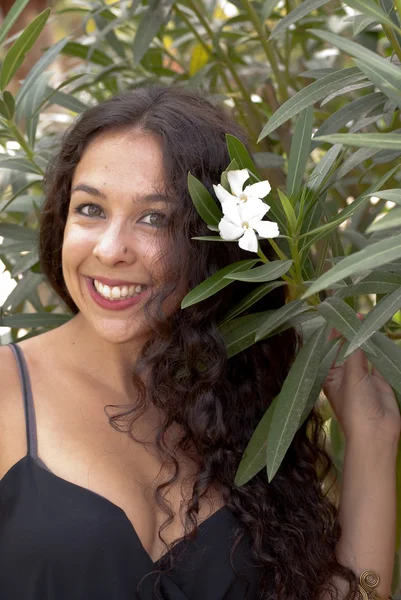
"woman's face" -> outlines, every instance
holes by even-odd
[[[98,336],[112,343],[128,342],[132,340],[146,341],[151,331],[146,323],[142,306],[150,292],[150,273],[156,286],[163,283],[163,269],[161,257],[167,246],[166,215],[171,213],[173,206],[164,196],[164,171],[161,145],[157,137],[141,132],[108,132],[100,135],[89,144],[76,168],[72,181],[70,205],[64,235],[62,254],[63,274],[67,288],[81,315]],[[180,298],[174,295],[164,301],[163,307],[167,316],[180,306]]]

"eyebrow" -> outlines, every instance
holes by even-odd
[[[102,199],[106,201],[108,200],[106,194],[100,190],[90,185],[84,183],[80,183],[75,186],[71,189],[71,194],[78,191],[82,191],[88,194]],[[145,203],[159,202],[163,201],[164,202],[171,203],[172,200],[161,194],[155,193],[151,193],[144,196],[133,196],[132,198],[133,202],[138,204]]]

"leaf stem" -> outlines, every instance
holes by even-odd
[[[278,63],[275,56],[273,49],[266,38],[266,32],[260,18],[250,0],[242,0],[243,7],[247,13],[250,20],[254,26],[267,58],[270,66],[275,76],[278,86],[280,94],[281,103],[284,103],[288,98],[288,92],[283,80],[282,75],[278,67]]]
[[[9,120],[8,125],[16,140],[24,151],[28,159],[34,166],[42,176],[46,175],[39,165],[35,162],[34,157],[34,153],[13,120]]]

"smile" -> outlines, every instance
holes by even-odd
[[[89,294],[96,304],[105,309],[112,310],[123,310],[135,305],[143,299],[149,289],[146,285],[137,284],[118,286],[108,286],[90,277],[85,277]]]

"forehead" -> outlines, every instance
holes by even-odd
[[[149,189],[160,188],[164,181],[164,169],[162,148],[161,143],[157,136],[142,132],[108,132],[97,135],[86,147],[73,175],[73,184],[84,178],[87,183],[96,183],[98,188],[111,186],[121,188],[128,187],[132,192],[132,187],[140,186]]]

